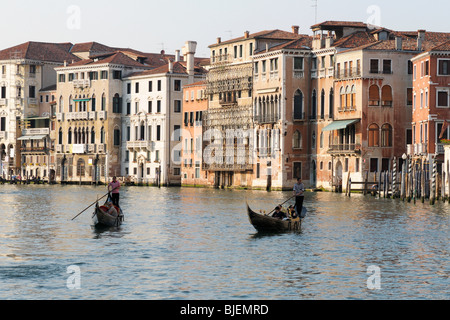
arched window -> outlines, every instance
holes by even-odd
[[[91,111],[94,112],[96,111],[96,98],[95,94],[93,94],[91,100]]]
[[[334,114],[334,93],[333,88],[330,89],[329,98],[329,118],[333,118]]]
[[[369,126],[369,133],[368,146],[371,147],[378,147],[380,146],[379,141],[379,127],[377,124],[373,124]]]
[[[325,91],[326,90],[322,89],[321,96],[321,119],[324,119],[325,117]]]
[[[340,108],[341,110],[345,109],[346,105],[346,104],[345,88],[341,87],[340,92]]]
[[[61,145],[63,144],[63,132],[61,127],[59,130],[58,140],[58,144]]]
[[[100,133],[100,144],[104,144],[105,142],[105,134],[104,127],[102,127]]]
[[[354,85],[353,85],[351,89],[351,106],[354,107],[356,106],[356,89]]]
[[[69,145],[72,144],[72,130],[73,129],[69,128],[68,133],[68,143]],[[60,133],[62,133],[62,130],[60,130]]]
[[[351,107],[353,106],[352,101],[352,96],[351,89],[348,85],[346,88],[346,107]]]
[[[69,113],[74,112],[73,107],[73,100],[72,95],[70,95],[69,100],[69,111],[68,111]]]
[[[372,85],[369,89],[369,106],[379,106],[380,104],[380,96],[379,87],[376,85]]]
[[[91,144],[95,144],[95,129],[94,126],[91,130]]]
[[[392,107],[393,101],[392,92],[392,88],[389,86],[383,86],[382,91],[382,106],[385,107]]]
[[[82,177],[86,176],[85,175],[85,161],[83,159],[79,159],[77,162],[77,176]]]
[[[294,120],[303,120],[304,118],[303,99],[303,93],[299,90],[297,90],[294,96]]]
[[[62,96],[60,96],[59,103],[59,113],[63,113],[64,111],[64,101]]]
[[[302,147],[302,136],[301,134],[298,130],[294,132],[293,139],[293,148],[296,149],[301,149]]]
[[[312,94],[311,107],[311,119],[316,119],[317,117],[317,97],[316,90],[313,90]]]
[[[392,126],[389,124],[384,124],[381,129],[381,146],[384,147],[392,147],[393,145],[392,135],[393,131]]]
[[[320,148],[323,149],[324,147],[324,133],[322,132],[320,136]]]
[[[316,148],[316,135],[315,131],[313,131],[312,136],[312,141],[311,139],[312,145],[311,143],[312,149],[314,149]]]
[[[106,97],[104,93],[102,95],[101,107],[101,111],[105,111],[106,109]]]
[[[120,138],[120,133],[121,135],[120,129],[116,128],[115,130],[114,128],[114,146],[120,146],[121,139]]]

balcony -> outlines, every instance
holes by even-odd
[[[85,154],[87,150],[87,145],[83,144],[73,144],[72,147],[72,153],[75,154]]]
[[[436,153],[439,154],[445,154],[445,150],[444,146],[446,145],[442,144],[436,144]]]
[[[35,154],[37,153],[42,154],[46,154],[49,152],[49,148],[45,146],[35,146],[31,147],[21,147],[20,149],[22,153],[31,153]]]
[[[24,99],[19,97],[18,96],[15,100],[15,104],[18,105],[23,105]]]
[[[417,155],[424,155],[428,153],[427,147],[428,147],[427,143],[420,143],[418,144],[414,144],[414,154]]]
[[[275,123],[279,121],[280,119],[280,117],[275,115],[256,115],[258,116],[254,116],[254,122],[261,124]]]
[[[64,146],[62,145],[56,145],[56,153],[64,153]]]
[[[107,112],[105,111],[99,111],[98,114],[98,119],[101,120],[106,120],[107,118]]]
[[[294,78],[297,79],[303,79],[305,74],[303,70],[294,70]]]
[[[88,115],[89,120],[96,120],[96,112],[89,112]]]
[[[104,144],[99,144],[97,147],[98,151],[96,152],[101,153],[106,153],[106,145]]]
[[[358,68],[353,68],[349,69],[346,69],[336,70],[335,78],[338,80],[347,79],[352,78],[361,77],[361,70]]]
[[[36,98],[28,98],[28,104],[31,105],[38,105],[38,99]]]
[[[88,79],[81,79],[77,80],[73,80],[73,84],[74,88],[89,88],[91,85],[91,81]]]
[[[24,136],[39,135],[49,135],[50,133],[50,129],[48,128],[35,128],[31,129],[26,129],[22,131],[22,133]]]
[[[64,121],[64,114],[60,113],[57,113],[56,116],[57,121]]]
[[[328,153],[333,154],[347,154],[345,155],[352,154],[360,154],[361,152],[361,145],[359,144],[340,144],[336,145],[330,145],[328,152]]]
[[[7,139],[7,132],[5,131],[0,131],[0,139]]]
[[[87,147],[87,152],[90,154],[92,154],[96,153],[96,145],[94,144],[88,144]]]
[[[302,121],[306,120],[306,113],[304,112],[302,113],[294,113],[293,116],[293,120],[296,121]]]
[[[7,106],[7,99],[0,99],[0,106]]]
[[[130,141],[128,142],[127,143],[127,149],[132,149],[145,150],[153,152],[155,148],[155,143],[150,141]]]

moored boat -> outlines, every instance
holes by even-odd
[[[247,206],[248,214],[250,222],[258,232],[265,233],[272,233],[293,232],[297,232],[301,230],[302,220],[298,217],[295,219],[289,219],[283,220],[269,216],[257,213],[252,210],[248,204]]]
[[[124,220],[124,215],[122,209],[119,207],[111,205],[112,206],[108,206],[109,200],[103,206],[99,206],[99,203],[97,202],[94,214],[93,215],[93,225],[98,228],[105,227],[120,227]]]

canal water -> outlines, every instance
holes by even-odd
[[[450,299],[449,228],[450,205],[440,203],[433,207],[428,204],[412,204],[354,194],[351,199],[335,193],[308,193],[304,202],[309,211],[300,234],[260,235],[251,227],[246,214],[246,201],[257,211],[270,209],[290,197],[291,193],[273,192],[167,188],[123,188],[120,201],[127,217],[122,228],[98,231],[90,227],[92,208],[73,221],[73,217],[105,193],[104,187],[55,186],[20,186],[2,185],[0,189],[0,299],[63,299],[204,300],[282,300],[345,299]]]

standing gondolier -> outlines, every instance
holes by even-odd
[[[120,208],[119,204],[120,192],[120,182],[118,181],[117,180],[115,176],[114,175],[113,180],[108,186],[108,191],[112,193],[111,197],[112,203],[116,206]]]
[[[296,202],[295,200],[296,206],[296,210],[298,215],[301,216],[302,214],[303,205],[305,188],[301,178],[298,178],[297,182],[294,186],[294,195],[296,198]]]

